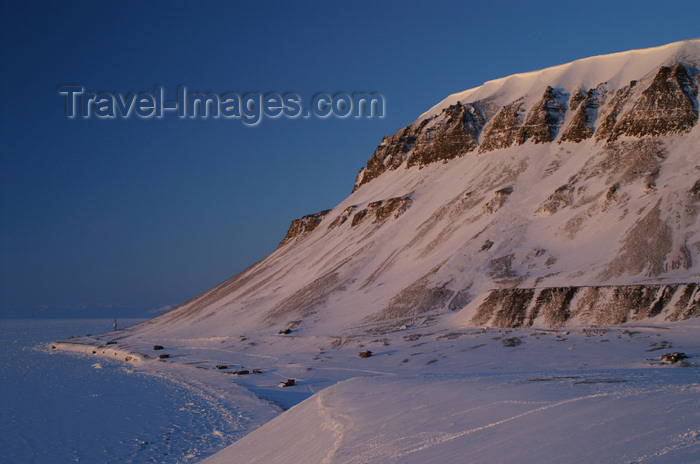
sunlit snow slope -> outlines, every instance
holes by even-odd
[[[397,379],[390,377],[359,377],[328,388],[277,418],[223,451],[206,460],[201,464],[227,464],[233,462],[252,464],[281,464],[293,462],[359,464],[364,463],[531,463],[535,462],[600,463],[697,463],[700,444],[697,409],[699,385],[685,383],[698,378],[673,375],[668,371],[649,380],[640,372],[626,372],[615,377],[566,375],[548,376],[522,375],[509,377],[495,376],[460,378],[437,376],[431,378]]]
[[[579,323],[616,323],[652,317],[680,320],[700,315],[700,240],[698,216],[700,205],[700,130],[697,125],[700,78],[700,38],[660,47],[589,58],[543,70],[510,76],[449,97],[393,136],[385,137],[358,176],[353,193],[334,208],[294,221],[279,248],[249,269],[141,327],[150,334],[187,334],[194,330],[208,336],[229,335],[234,324],[237,332],[293,326],[297,331],[313,328],[315,334],[331,334],[342,328],[366,326],[399,326],[415,316],[459,312],[475,325],[559,327]]]

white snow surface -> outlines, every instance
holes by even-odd
[[[676,377],[654,376],[650,379],[641,372],[615,373],[612,377],[571,375],[548,376],[443,376],[410,378],[368,377],[356,378],[328,388],[203,463],[216,464],[239,462],[267,464],[293,462],[326,463],[416,463],[478,462],[483,463],[562,462],[588,464],[592,462],[696,462],[700,445],[699,416],[697,412],[699,385],[679,383]]]
[[[122,338],[94,357],[141,353],[141,359],[132,361],[134,370],[165,373],[207,390],[207,394],[234,404],[249,435],[201,462],[206,464],[307,462],[312,463],[540,462],[605,463],[695,463],[700,461],[700,319],[668,324],[660,320],[619,326],[584,326],[562,330],[474,328],[454,320],[419,319],[393,332],[360,331],[337,338],[299,334],[250,333],[215,339],[193,331],[189,339],[160,337],[165,349],[157,352],[144,340]],[[91,353],[91,345],[103,344],[106,339],[92,337],[63,344],[58,347]],[[673,364],[660,361],[662,354],[676,351],[689,356],[684,362]],[[277,384],[292,377],[296,385],[284,388]],[[373,351],[369,359],[357,356],[363,350]],[[250,370],[248,375],[232,375],[234,370]],[[156,359],[158,353],[170,354],[168,359]]]

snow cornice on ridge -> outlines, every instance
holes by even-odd
[[[447,107],[458,102],[464,103],[496,97],[506,104],[524,95],[523,90],[532,90],[539,96],[548,85],[557,88],[565,88],[576,87],[576,79],[581,90],[595,87],[599,83],[605,82],[615,89],[636,79],[643,79],[653,74],[662,66],[670,66],[677,64],[700,66],[700,37],[651,48],[638,49],[594,56],[580,59],[571,62],[533,71],[518,73],[488,81],[479,86],[450,95],[421,115],[417,121],[436,116]]]

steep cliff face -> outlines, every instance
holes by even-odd
[[[352,331],[386,330],[449,314],[469,325],[557,327],[580,324],[613,324],[647,318],[674,321],[700,315],[697,284],[700,280],[700,134],[698,125],[698,88],[700,84],[700,39],[657,48],[591,58],[539,71],[506,77],[447,98],[396,134],[384,138],[358,176],[352,194],[333,209],[294,220],[278,249],[248,270],[156,319],[153,326],[166,331],[175,320],[199,324],[214,335],[229,333],[226,321],[235,320],[238,331],[268,331],[282,325],[335,335]]]
[[[548,86],[545,91],[542,97],[530,110],[523,126],[519,128],[516,138],[516,144],[522,144],[529,140],[537,143],[552,142],[556,137],[559,127],[565,115],[567,94]]]
[[[298,238],[302,237],[312,231],[320,224],[322,220],[331,210],[325,210],[314,214],[307,215],[293,221],[292,222],[285,237],[279,245],[281,247]]]
[[[392,136],[385,136],[367,163],[366,167],[362,168],[358,174],[353,191],[362,185],[371,181],[387,170],[394,170],[401,166],[405,161],[409,152],[414,148],[418,134],[428,121],[424,121],[416,126],[411,125],[402,129]]]
[[[503,92],[495,91],[484,98],[472,101],[459,101],[444,108],[436,115],[422,118],[391,136],[385,138],[357,177],[353,191],[381,175],[385,171],[424,165],[476,153],[481,154],[526,143],[579,142],[595,136],[596,140],[610,142],[625,136],[635,137],[656,136],[687,133],[698,123],[698,92],[700,65],[691,60],[655,68],[653,76],[638,76],[615,89],[609,82],[600,82],[590,88],[584,88],[579,84],[570,88],[546,86],[538,98],[533,100],[532,94],[524,94],[502,104]],[[563,85],[571,85],[572,80],[562,80]]]
[[[405,163],[407,167],[421,166],[440,161],[446,161],[463,155],[477,148],[479,136],[491,108],[488,102],[478,102],[465,105],[458,103],[443,109],[439,117],[418,121],[402,129],[392,136],[385,136],[368,162],[366,167],[361,169],[357,177],[353,191],[374,179],[386,171],[397,169]]]
[[[475,149],[478,145],[478,138],[486,120],[483,112],[478,105],[474,104],[463,105],[459,102],[444,110],[442,117],[426,124],[418,134],[414,151],[411,157],[407,158],[407,168],[416,165],[421,166],[440,161],[446,161],[461,156]]]
[[[522,125],[524,116],[523,104],[518,100],[513,103],[503,106],[495,116],[485,132],[479,150],[480,153],[506,148],[512,146],[515,142]]]
[[[559,143],[566,142],[580,142],[593,136],[599,108],[601,103],[601,97],[605,95],[602,86],[597,88],[588,90],[585,95],[580,90],[571,98],[570,107],[574,114],[566,129],[562,133]]]
[[[647,135],[656,136],[669,134],[686,133],[698,122],[698,86],[694,78],[700,72],[699,68],[677,64],[671,67],[666,66],[661,67],[649,86],[644,89],[639,97],[633,104],[631,109],[623,114],[612,130],[611,139],[616,139],[622,136],[642,137]]]
[[[411,199],[409,195],[402,197],[392,198],[385,200],[375,201],[368,204],[366,208],[361,209],[354,214],[351,224],[352,227],[359,225],[367,218],[372,218],[372,223],[378,223],[383,221],[391,215],[396,219],[408,209],[411,204]]]
[[[476,308],[470,322],[478,326],[507,327],[524,327],[541,326],[553,328],[560,328],[572,323],[608,325],[659,317],[666,321],[678,321],[700,316],[700,287],[695,283],[690,284],[570,287],[548,288],[517,288],[492,290]]]

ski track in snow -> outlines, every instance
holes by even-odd
[[[626,464],[641,464],[648,461],[652,461],[656,458],[664,456],[676,451],[697,447],[700,448],[700,429],[695,429],[676,437],[675,441],[678,441],[674,445],[666,447],[652,454],[641,456],[636,459],[626,461]],[[700,450],[698,452],[700,455]]]
[[[331,463],[336,453],[341,447],[343,440],[345,430],[352,424],[352,420],[350,416],[342,414],[330,407],[326,406],[323,393],[317,394],[316,402],[319,414],[322,420],[321,427],[331,431],[334,436],[333,444],[329,449],[327,454],[323,459],[322,464],[326,464]]]
[[[400,458],[456,439],[502,425],[509,422],[518,420],[527,416],[540,413],[561,406],[582,401],[606,397],[613,395],[620,396],[616,393],[599,393],[553,402],[547,402],[542,406],[506,418],[501,420],[457,433],[441,433],[436,436],[427,433],[428,437],[421,445],[399,454],[395,457]],[[502,401],[483,406],[480,408],[489,408],[501,404],[533,404],[531,402]],[[644,392],[629,392],[627,396],[637,396]],[[667,390],[666,388],[662,388],[653,390],[659,392]]]

